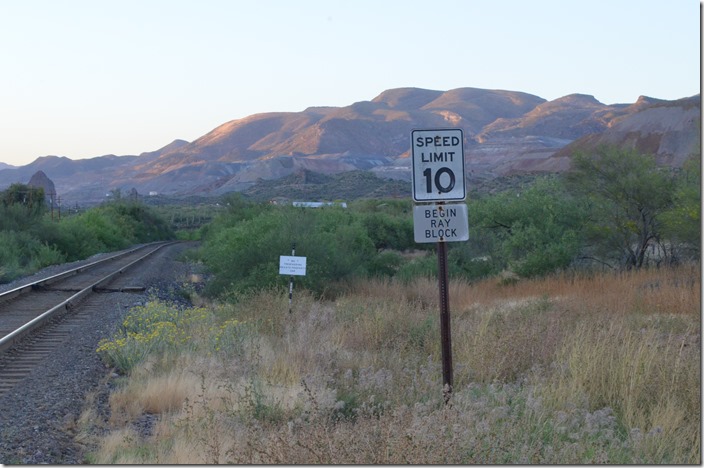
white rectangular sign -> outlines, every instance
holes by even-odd
[[[411,131],[411,141],[413,173],[413,197],[416,202],[449,201],[460,201],[466,199],[465,182],[465,167],[463,145],[463,133],[461,129],[454,128],[452,129],[417,130]]]
[[[429,205],[414,206],[414,236],[415,242],[420,243],[451,242],[466,241],[469,239],[468,226],[468,213],[466,204],[463,203],[459,204]]]
[[[280,256],[279,274],[286,275],[293,275],[306,276],[306,257],[292,256]]]

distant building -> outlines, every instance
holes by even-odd
[[[149,194],[149,196],[157,196],[158,194],[158,192],[154,191],[150,191]]]
[[[318,208],[328,206],[338,206],[343,208],[347,208],[346,202],[307,202],[295,201],[291,204],[296,207],[301,207]]]

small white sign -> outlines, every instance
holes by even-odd
[[[452,242],[465,241],[469,240],[468,223],[468,213],[466,204],[462,203],[460,204],[426,205],[414,206],[414,240],[418,243]]]
[[[416,202],[454,201],[466,199],[465,178],[465,167],[463,145],[463,133],[461,129],[454,128],[452,129],[416,130],[411,131],[411,145],[413,176],[412,180],[413,190],[413,197]]]
[[[306,276],[306,257],[292,256],[280,256],[279,274],[286,275],[293,275]]]

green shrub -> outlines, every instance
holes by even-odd
[[[0,231],[0,282],[7,282],[47,266],[65,261],[65,256],[54,247],[46,244],[26,232],[8,231]]]
[[[89,210],[79,215],[68,218],[58,224],[58,233],[53,236],[52,240],[67,256],[71,260],[81,259],[100,252],[119,250],[135,244],[170,239],[175,237],[165,220],[159,217],[148,207],[136,203],[120,202],[113,202]]]
[[[547,177],[535,181],[532,185],[518,190],[508,191],[471,202],[469,206],[470,220],[470,241],[475,257],[465,254],[465,260],[480,257],[488,257],[489,263],[484,265],[487,272],[496,273],[507,268],[524,277],[540,276],[568,267],[578,255],[581,245],[585,214],[584,201],[568,195],[559,178]],[[483,247],[482,253],[475,246]]]
[[[385,251],[374,256],[369,262],[368,271],[370,276],[386,276],[391,277],[395,275],[403,263],[403,258],[397,252],[391,251]]]
[[[134,244],[169,239],[175,237],[167,223],[149,208],[141,204],[122,201],[110,203],[91,209],[81,214],[64,218],[59,222],[49,221],[43,198],[43,191],[29,191],[27,197],[33,203],[25,202],[25,189],[18,185],[0,193],[0,281],[5,282],[34,272],[49,265],[86,258],[96,253],[123,249]]]
[[[365,229],[353,214],[341,208],[329,208],[314,210],[289,207],[281,207],[277,209],[267,209],[250,219],[246,219],[231,225],[226,221],[218,221],[223,228],[210,230],[202,249],[203,259],[215,275],[209,289],[212,294],[219,294],[228,289],[241,291],[266,287],[287,282],[288,278],[278,274],[280,255],[290,255],[295,243],[295,255],[307,258],[306,275],[297,278],[297,285],[321,293],[333,282],[366,275],[375,252],[374,246]]]
[[[396,216],[391,216],[386,213],[375,212],[363,215],[362,219],[362,223],[374,245],[378,249],[392,249],[401,251],[415,247],[412,215],[408,214],[402,217]]]

